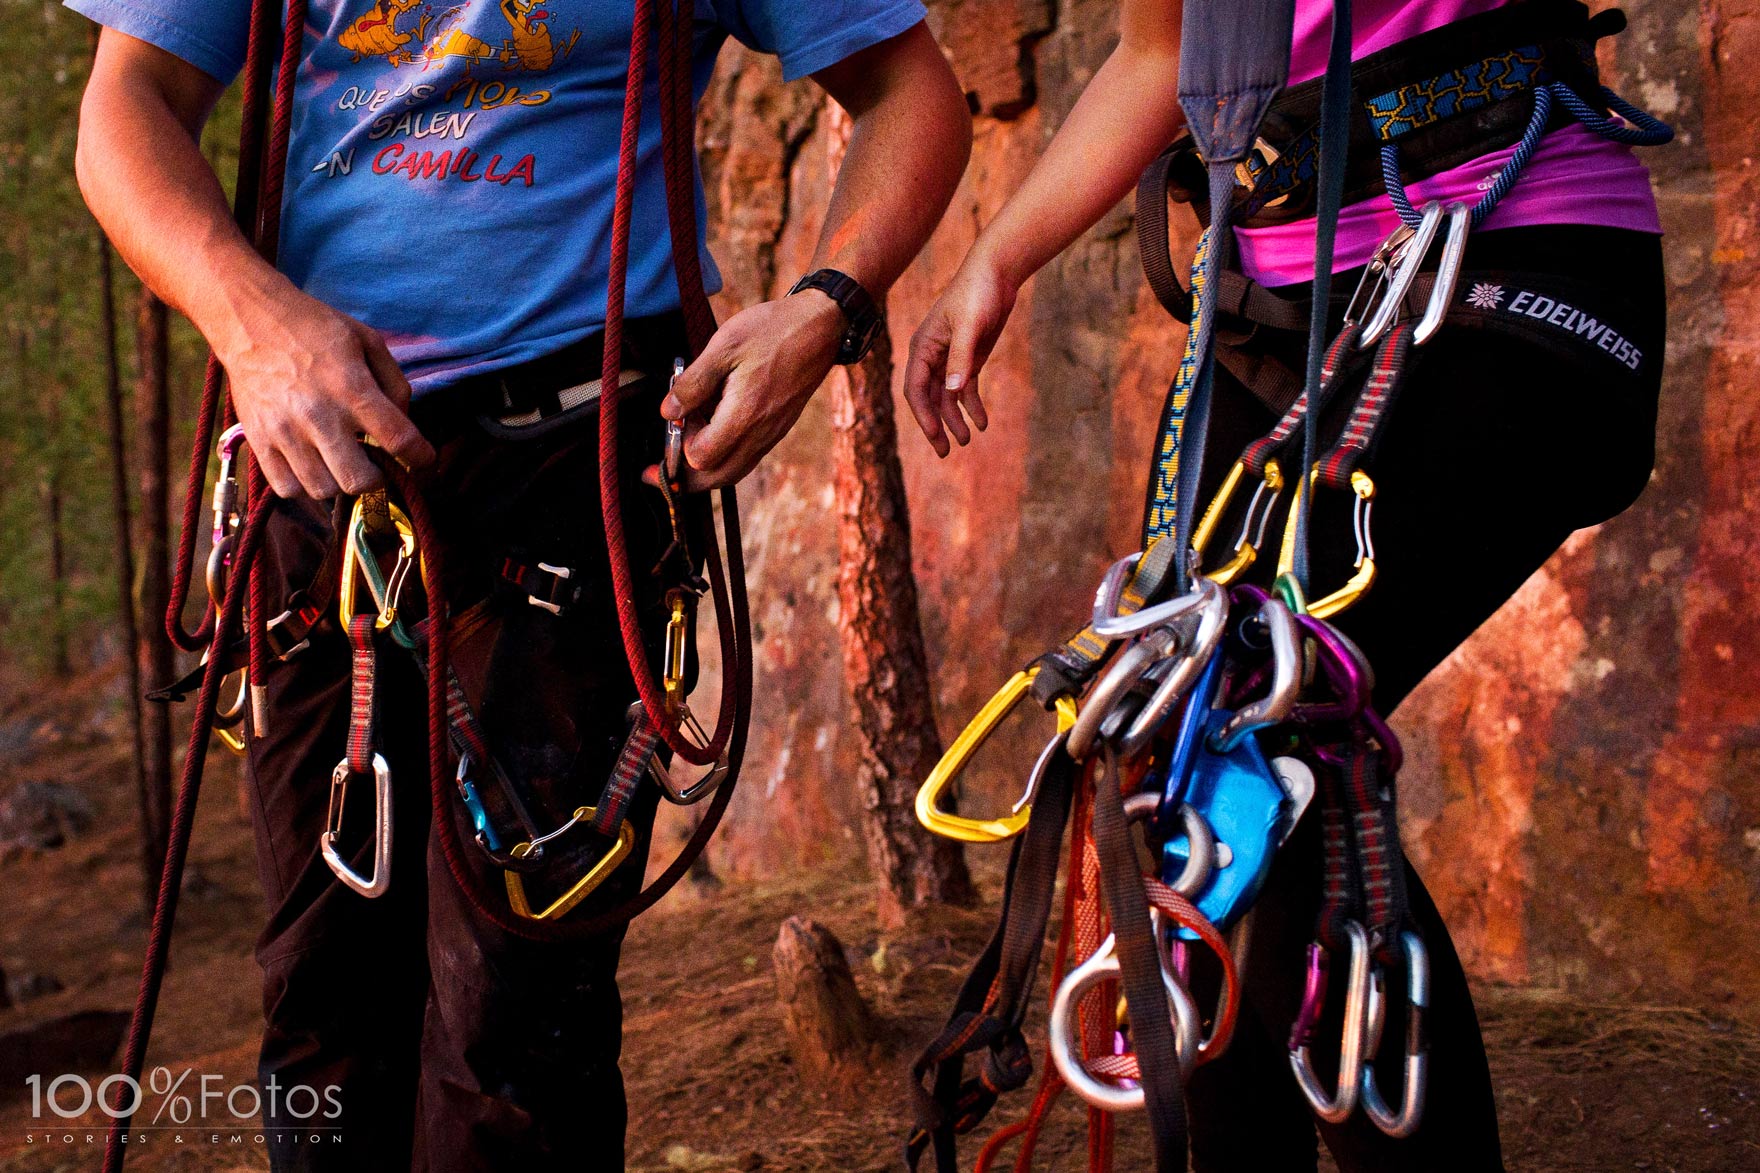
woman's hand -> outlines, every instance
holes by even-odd
[[[925,437],[942,458],[949,454],[948,432],[962,447],[971,441],[967,420],[981,432],[987,428],[988,418],[978,390],[978,377],[1012,311],[1019,290],[974,251],[967,258],[912,337],[904,384],[905,397]]]
[[[288,499],[302,494],[322,501],[338,494],[357,495],[381,484],[381,474],[362,448],[361,436],[367,437],[411,469],[433,461],[435,452],[406,415],[412,390],[378,331],[287,285],[265,301],[249,300],[256,306],[234,343],[219,352],[249,445],[274,493]]]

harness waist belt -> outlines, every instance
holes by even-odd
[[[1378,147],[1398,139],[1402,172],[1408,182],[1431,176],[1519,141],[1530,115],[1529,103],[1508,101],[1551,81],[1563,81],[1595,103],[1601,90],[1594,55],[1595,41],[1623,30],[1624,15],[1613,9],[1591,18],[1585,5],[1572,0],[1524,0],[1413,37],[1355,62],[1344,203],[1361,202],[1385,191]],[[1321,77],[1287,89],[1272,106],[1253,156],[1237,169],[1236,225],[1258,228],[1314,215]],[[1176,199],[1192,204],[1207,225],[1208,184],[1205,168],[1189,135],[1173,144],[1167,191]],[[1564,125],[1571,117],[1559,109],[1548,126]]]
[[[599,332],[550,354],[517,365],[471,377],[424,396],[413,408],[413,419],[432,442],[445,442],[467,423],[481,417],[530,434],[528,429],[560,414],[597,401],[601,385],[604,345],[603,332]],[[685,330],[682,314],[674,312],[624,322],[622,350],[623,383],[627,384],[637,373],[668,369],[672,357],[684,355]]]

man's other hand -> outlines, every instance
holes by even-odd
[[[825,294],[810,288],[796,295],[755,305],[733,316],[716,333],[704,351],[676,382],[660,408],[665,418],[686,420],[684,485],[689,490],[703,490],[732,484],[742,479],[791,428],[833,364],[847,322],[841,308]]]
[[[432,463],[436,452],[407,417],[411,388],[378,331],[289,287],[273,295],[268,313],[259,309],[236,335],[238,341],[220,354],[248,442],[274,492],[285,499],[302,495],[321,500],[341,494],[356,495],[379,486],[383,477],[363,449],[362,437],[368,438],[411,470]]]

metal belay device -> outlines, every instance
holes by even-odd
[[[1396,806],[1400,742],[1374,707],[1371,665],[1335,622],[1376,583],[1373,453],[1420,349],[1464,308],[1456,296],[1469,234],[1508,192],[1560,109],[1592,131],[1630,144],[1666,141],[1669,129],[1597,86],[1591,92],[1593,39],[1621,26],[1562,0],[1532,0],[1466,30],[1461,69],[1383,89],[1405,62],[1368,72],[1367,94],[1353,87],[1350,0],[1336,0],[1325,77],[1304,85],[1294,143],[1266,144],[1261,126],[1287,80],[1294,5],[1286,0],[1187,0],[1179,91],[1191,133],[1147,169],[1137,195],[1138,238],[1146,277],[1166,308],[1190,319],[1185,349],[1161,418],[1140,550],[1107,570],[1084,629],[1013,676],[957,739],[917,795],[918,816],[928,829],[972,843],[1012,842],[999,926],[962,987],[950,1019],[913,1066],[916,1120],[905,1147],[912,1168],[931,1150],[940,1173],[958,1170],[957,1137],[976,1128],[1004,1092],[1024,1086],[1034,1069],[1024,1029],[1070,825],[1047,1033],[1050,1063],[1026,1117],[993,1133],[976,1163],[988,1171],[1017,1139],[1016,1171],[1028,1169],[1044,1114],[1065,1087],[1089,1104],[1091,1166],[1110,1168],[1114,1113],[1146,1110],[1158,1171],[1187,1167],[1183,1086],[1195,1068],[1225,1052],[1240,1003],[1254,905],[1280,848],[1304,817],[1319,820],[1321,901],[1298,1013],[1289,1025],[1290,1074],[1320,1119],[1337,1124],[1359,1110],[1389,1137],[1410,1137],[1422,1122],[1428,1077],[1429,956],[1408,912]],[[1222,303],[1235,315],[1308,333],[1306,371],[1286,379],[1276,425],[1242,452],[1203,511],[1197,508]],[[1514,152],[1475,204],[1413,206],[1405,192],[1408,136],[1464,113],[1501,128]],[[1055,726],[1012,813],[987,819],[944,809],[961,772],[1006,715],[1028,696],[1055,713]],[[1229,269],[1234,224],[1283,198],[1317,221],[1311,302],[1294,310]],[[1331,283],[1338,216],[1346,191],[1358,198],[1349,143],[1367,135],[1377,145],[1368,165],[1402,222],[1376,252],[1335,325]],[[1310,504],[1348,494],[1355,554],[1350,578],[1312,595],[1307,556]],[[1182,189],[1209,193],[1189,286],[1179,283],[1168,255],[1169,172],[1183,158],[1203,167]],[[1375,1074],[1393,996],[1404,998],[1403,1082]],[[1339,1063],[1329,1084],[1314,1064],[1315,1039],[1336,1028]],[[1325,1021],[1335,970],[1344,987],[1342,1022]],[[1287,510],[1274,560],[1266,542],[1280,505]],[[1434,66],[1442,29],[1412,59]],[[1558,43],[1519,44],[1532,27]],[[1193,992],[1206,983],[1218,992],[1208,1007]]]

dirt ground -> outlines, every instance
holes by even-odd
[[[994,909],[934,912],[898,934],[877,934],[866,887],[853,875],[808,872],[748,885],[727,882],[684,891],[640,922],[630,937],[623,970],[627,1013],[625,1060],[631,1103],[629,1166],[638,1173],[897,1170],[905,1112],[902,1071],[915,1047],[937,1027],[965,966],[986,934]],[[1686,1006],[1588,1005],[1549,990],[1482,988],[1478,995],[1500,1093],[1500,1112],[1509,1168],[1517,1171],[1642,1170],[1706,1173],[1760,1168],[1760,1031]],[[91,800],[93,828],[56,850],[0,850],[0,964],[13,979],[50,974],[64,987],[0,1011],[0,1034],[86,1008],[129,1009],[143,945],[131,783],[116,740],[118,700],[112,681],[95,677],[74,691],[91,705],[35,696],[0,707],[0,800],[29,780],[65,781]],[[226,1087],[251,1081],[259,998],[250,950],[260,912],[234,767],[220,755],[206,792],[151,1063],[219,1076]],[[803,1085],[793,1070],[773,995],[770,953],[781,920],[808,914],[833,929],[846,945],[859,984],[884,1025],[887,1044],[847,1094]],[[0,1173],[97,1169],[103,1139],[95,1113],[49,1128],[33,1117],[29,1088],[0,1086]],[[137,1171],[252,1170],[267,1167],[247,1124],[235,1129],[157,1130],[130,1162]],[[1077,1112],[1059,1114],[1036,1167],[1074,1171],[1084,1159]],[[1140,1120],[1121,1126],[1119,1169],[1142,1168]],[[999,856],[975,858],[986,893],[995,895]],[[1004,1102],[996,1121],[1013,1120],[1030,1098],[1023,1092]]]

